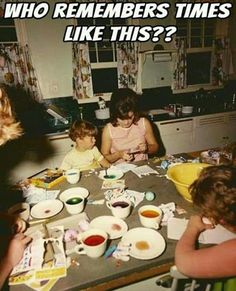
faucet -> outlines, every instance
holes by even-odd
[[[52,105],[51,104],[47,110],[46,110],[48,114],[49,114],[55,118],[55,125],[57,125],[58,121],[59,120],[66,125],[70,122],[63,116],[63,115],[56,106]]]

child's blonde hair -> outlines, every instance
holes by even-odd
[[[75,120],[71,127],[69,133],[69,137],[75,142],[77,138],[81,138],[82,139],[86,136],[96,136],[97,134],[97,130],[96,126],[89,122],[84,120],[77,120],[76,122]]]
[[[15,139],[22,135],[23,131],[20,125],[20,122],[17,122],[14,117],[12,111],[11,105],[6,92],[3,87],[0,87],[0,145],[2,145],[8,141],[14,139]]]

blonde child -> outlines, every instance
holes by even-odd
[[[103,156],[95,145],[97,132],[97,128],[91,123],[87,121],[83,120],[79,120],[74,122],[71,127],[69,133],[70,138],[76,143],[76,146],[70,151],[66,154],[60,167],[61,169],[65,170],[73,168],[77,168],[81,170],[86,170],[96,168],[100,166],[108,168],[110,164]]]

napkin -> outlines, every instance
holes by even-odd
[[[225,241],[236,238],[236,234],[233,233],[229,231],[222,226],[218,224],[214,229],[210,229],[206,230],[200,234],[199,239],[198,239],[200,243],[207,244],[219,244]],[[173,218],[168,221],[167,228],[167,237],[171,239],[179,240],[186,228],[188,223],[188,219]]]
[[[130,249],[130,244],[128,245],[121,242],[118,243],[120,244],[118,244],[116,249],[112,254],[113,257],[120,260],[125,261],[129,261],[130,257],[129,255]]]
[[[122,198],[129,199],[132,203],[135,208],[139,203],[143,201],[145,194],[144,192],[140,192],[132,190],[116,189],[112,189],[114,190],[108,190],[104,193],[105,197],[106,200],[110,201],[110,200],[122,197]]]
[[[166,204],[162,204],[158,207],[162,209],[163,215],[161,225],[167,225],[167,224],[169,220],[170,219],[174,217],[175,205],[175,203],[173,202],[171,202]]]

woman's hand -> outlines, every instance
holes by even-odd
[[[146,143],[142,143],[138,145],[138,150],[142,153],[143,153],[147,152],[148,148],[148,147]]]
[[[123,160],[128,161],[132,161],[134,159],[134,155],[132,154],[127,153],[129,152],[122,151],[121,153],[120,151],[120,156]]]

